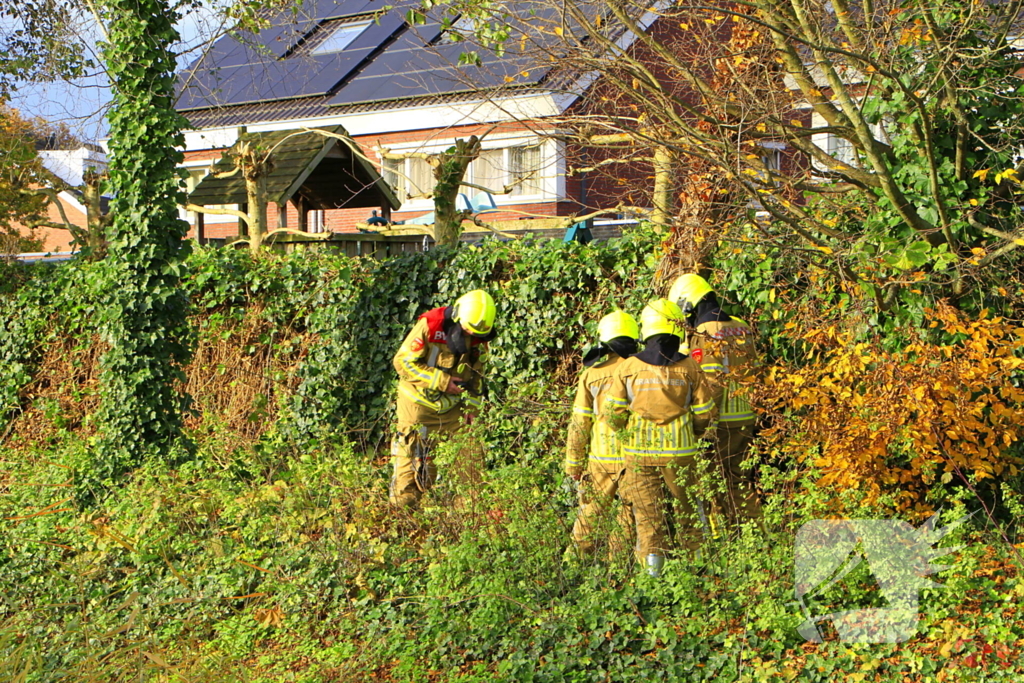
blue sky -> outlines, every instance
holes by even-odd
[[[110,100],[109,82],[104,73],[100,70],[76,81],[20,86],[10,103],[26,117],[40,116],[54,122],[64,122],[84,141],[93,141],[105,136],[107,129],[105,113]],[[222,32],[222,24],[215,10],[205,3],[203,7],[186,15],[178,24],[183,42],[174,50],[179,53],[179,68],[193,61],[210,39]],[[96,45],[103,38],[100,28],[91,15],[82,15],[77,22],[77,29],[84,42],[91,47],[93,61],[99,62]]]

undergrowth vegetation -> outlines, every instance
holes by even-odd
[[[127,476],[84,486],[82,475],[97,468],[98,342],[90,281],[101,262],[37,268],[4,265],[0,303],[5,327],[0,342],[3,454],[0,466],[0,568],[5,580],[0,612],[0,681],[614,681],[648,679],[707,681],[1017,681],[1023,636],[1018,525],[1024,513],[1016,448],[1019,418],[1017,329],[1009,320],[936,307],[936,321],[900,349],[834,325],[840,312],[824,309],[796,335],[786,323],[811,315],[796,300],[781,308],[723,292],[751,306],[742,315],[761,329],[768,381],[750,389],[765,414],[765,430],[756,443],[766,522],[707,542],[700,555],[675,557],[659,582],[641,574],[628,555],[581,560],[567,547],[576,494],[561,472],[564,432],[579,356],[596,320],[614,304],[635,312],[665,284],[654,277],[660,237],[638,230],[613,243],[497,242],[376,261],[307,254],[253,258],[246,252],[198,249],[190,258],[187,282],[196,346],[182,386],[194,399],[186,422],[193,446],[150,458]],[[488,469],[484,487],[462,491],[443,476],[461,445],[455,440],[439,450],[442,479],[417,513],[387,505],[388,448],[395,380],[390,358],[417,315],[477,286],[495,293],[500,331],[490,356],[490,394],[483,418],[461,437],[486,444]],[[921,599],[921,618],[908,642],[878,645],[804,641],[796,629],[805,616],[794,603],[794,533],[808,520],[831,516],[888,517],[899,511],[916,522],[936,508],[943,524],[977,513],[942,544],[965,546]],[[878,589],[868,574],[853,573],[815,603],[820,612],[878,606]]]

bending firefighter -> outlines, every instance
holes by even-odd
[[[474,290],[462,296],[451,306],[437,308],[421,315],[392,361],[400,377],[397,404],[397,433],[392,443],[394,471],[390,486],[390,502],[396,505],[414,507],[436,479],[437,470],[429,452],[433,435],[453,433],[473,418],[482,406],[484,393],[483,358],[489,341],[494,337],[495,306],[491,296],[483,290]],[[481,465],[478,455],[467,451],[460,454],[455,475],[464,482],[479,481]]]
[[[644,342],[644,349],[618,366],[601,410],[623,439],[626,469],[620,493],[635,519],[638,555],[650,574],[658,577],[671,544],[665,518],[665,487],[680,502],[681,514],[676,519],[683,544],[689,549],[696,549],[700,538],[695,507],[686,490],[696,479],[696,458],[700,447],[698,441],[713,417],[714,403],[711,391],[698,365],[680,347],[682,310],[668,299],[659,299],[646,306],[641,315],[641,332]]]
[[[616,311],[600,319],[598,326],[598,346],[588,351],[583,360],[584,368],[581,372],[569,427],[564,467],[567,475],[580,483],[580,508],[572,530],[573,539],[582,554],[593,554],[598,538],[607,538],[610,525],[609,515],[625,471],[625,460],[614,430],[595,414],[619,366],[630,356],[636,353],[639,329],[635,320],[624,311]],[[624,506],[618,520],[621,531],[629,534],[633,521]],[[612,533],[610,551],[615,552],[626,545],[621,541],[621,533]]]
[[[716,505],[732,523],[759,518],[761,509],[753,483],[753,470],[745,462],[753,436],[756,417],[745,394],[754,374],[757,362],[752,330],[745,322],[724,313],[710,284],[697,274],[685,274],[676,279],[668,296],[681,307],[692,330],[689,341],[691,355],[706,375],[712,388],[719,413],[719,420],[714,437],[713,453],[715,464],[725,482],[725,492],[716,497]]]

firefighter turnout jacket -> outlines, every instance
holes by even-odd
[[[624,467],[624,460],[615,430],[598,413],[615,374],[626,360],[612,352],[607,359],[583,370],[580,376],[569,428],[564,468],[567,474],[577,475],[587,468],[605,472],[620,472]]]
[[[628,463],[644,466],[667,466],[674,459],[697,455],[700,448],[697,441],[711,422],[715,409],[714,397],[707,380],[697,363],[689,356],[669,365],[661,366],[650,365],[634,355],[619,365],[600,411],[612,425],[620,429],[619,438],[623,440],[623,452]]]
[[[755,415],[745,393],[750,389],[744,386],[753,378],[756,365],[756,352],[751,328],[744,322],[734,317],[727,321],[709,321],[697,325],[689,340],[691,358],[698,363],[707,377],[718,410],[720,426],[732,429],[750,426],[755,423]]]
[[[484,392],[483,361],[487,348],[487,343],[471,337],[467,354],[455,354],[449,349],[444,329],[445,307],[440,307],[422,314],[403,342],[392,362],[400,377],[398,389],[398,415],[400,428],[411,424],[426,425],[431,431],[455,428],[464,410],[475,414],[482,406]],[[453,375],[461,378],[464,392],[456,395],[444,393]]]

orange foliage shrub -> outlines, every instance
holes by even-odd
[[[1024,362],[1019,356],[1024,344],[1024,330],[984,313],[978,320],[966,321],[959,312],[944,304],[930,312],[933,328],[941,326],[955,341],[938,345],[925,340],[923,331],[912,331],[909,342],[898,352],[883,352],[869,343],[850,343],[849,336],[832,329],[811,331],[803,338],[812,346],[814,362],[802,367],[775,366],[769,369],[759,401],[767,413],[777,416],[774,426],[762,433],[769,447],[784,456],[812,464],[822,472],[820,484],[838,489],[863,491],[868,504],[877,502],[882,494],[894,495],[899,510],[929,513],[926,494],[938,480],[945,483],[972,475],[978,479],[1016,475],[1021,460],[1008,448],[1020,438],[1024,425],[1024,392],[1013,383]]]

